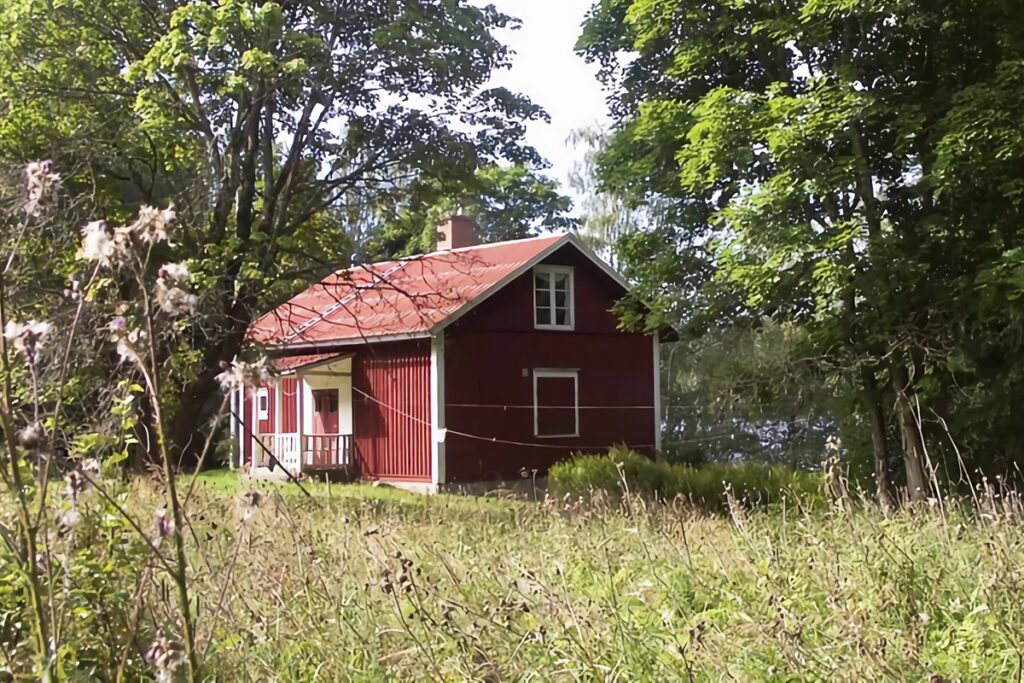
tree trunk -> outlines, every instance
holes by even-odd
[[[251,317],[250,312],[255,304],[252,295],[242,294],[229,310],[227,328],[219,343],[213,343],[204,350],[201,368],[196,376],[182,390],[176,408],[166,424],[169,457],[180,467],[195,466],[207,436],[200,431],[204,408],[220,388],[216,377],[221,371],[222,362],[231,363],[241,350]]]
[[[207,435],[201,432],[201,420],[205,406],[218,389],[218,384],[215,378],[220,370],[207,370],[187,385],[180,395],[180,401],[167,426],[167,433],[169,446],[168,454],[178,467],[192,467],[196,465]]]
[[[896,410],[899,423],[902,443],[904,465],[906,473],[908,496],[911,501],[925,501],[932,493],[925,464],[924,444],[910,396],[910,379],[905,365],[899,361],[895,361],[891,368],[892,387],[896,395]]]
[[[887,427],[881,393],[873,370],[864,367],[861,374],[862,398],[870,420],[874,473],[878,503],[887,515],[896,509],[897,499],[888,466],[889,454],[887,434]]]

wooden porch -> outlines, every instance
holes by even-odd
[[[303,472],[320,472],[351,471],[355,464],[352,434],[266,434],[257,437],[263,447],[255,449],[253,463],[255,467],[271,467],[271,455],[295,476]]]

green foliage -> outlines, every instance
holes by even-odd
[[[418,187],[410,201],[393,214],[381,216],[382,225],[371,233],[362,251],[368,259],[427,253],[436,249],[437,223],[457,213],[471,218],[478,224],[478,236],[483,243],[533,237],[540,230],[567,229],[575,224],[567,214],[572,205],[568,197],[560,193],[556,182],[538,172],[521,165],[508,166],[488,165],[479,168],[470,179],[440,178]]]
[[[726,509],[730,495],[742,503],[758,505],[776,503],[785,497],[809,503],[822,494],[822,482],[819,476],[785,467],[752,463],[736,464],[715,463],[694,467],[653,460],[643,455],[622,449],[613,449],[608,455],[580,455],[552,467],[549,473],[549,485],[553,495],[588,495],[598,491],[613,495],[632,494],[649,495],[661,500],[671,500],[679,497],[709,511]]]
[[[628,275],[637,283],[634,302],[623,307],[626,324],[651,328],[667,323],[696,336],[735,325],[745,329],[769,322],[798,325],[808,343],[805,356],[836,379],[830,387],[847,400],[819,407],[848,428],[856,424],[876,432],[874,456],[884,480],[889,450],[905,449],[903,461],[913,469],[924,469],[924,441],[939,470],[959,471],[959,454],[969,466],[1007,474],[1024,458],[1020,415],[1007,396],[1019,390],[1021,319],[1013,298],[1016,254],[1024,244],[1024,209],[1020,180],[1024,157],[1020,128],[1024,10],[1019,3],[853,3],[831,0],[728,2],[605,0],[592,7],[577,48],[599,66],[613,105],[614,125],[597,159],[599,186],[637,205],[656,203],[665,215],[649,233],[627,235],[619,250]],[[863,419],[880,410],[882,422]]]
[[[200,306],[190,337],[160,349],[174,371],[164,386],[176,396],[170,436],[177,450],[191,448],[204,409],[218,387],[213,377],[238,353],[252,317],[327,272],[347,264],[373,226],[404,217],[402,244],[425,230],[428,208],[466,196],[478,198],[481,218],[496,235],[524,234],[540,223],[564,223],[568,204],[548,179],[528,169],[544,167],[537,152],[522,142],[526,122],[547,116],[525,96],[488,85],[493,72],[508,66],[510,53],[492,34],[517,22],[493,8],[436,0],[408,3],[379,0],[361,3],[204,1],[113,0],[109,2],[13,0],[0,6],[0,60],[7,66],[0,82],[0,160],[19,165],[36,158],[52,158],[72,196],[89,196],[91,217],[123,222],[142,204],[176,207],[182,229],[176,245],[157,255],[192,263]],[[70,260],[68,250],[50,254],[54,261]],[[127,286],[114,276],[110,287]]]

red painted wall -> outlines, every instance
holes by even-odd
[[[280,433],[284,434],[299,433],[298,406],[298,398],[297,379],[294,377],[285,377],[280,380],[281,400],[281,414]]]
[[[269,383],[264,383],[260,388],[266,390],[268,395],[268,409],[266,418],[262,419],[257,419],[257,434],[270,434],[275,433],[276,427],[276,386]],[[254,391],[253,398],[254,403],[258,400],[258,393]]]
[[[516,478],[523,468],[543,474],[552,464],[578,450],[599,451],[620,443],[652,454],[655,440],[654,389],[652,337],[617,331],[617,319],[609,310],[623,289],[572,247],[565,247],[546,259],[544,263],[574,266],[575,306],[575,331],[535,331],[533,319],[533,274],[525,273],[447,329],[445,341],[446,399],[446,480],[451,482]],[[580,436],[573,438],[534,438],[533,375],[534,368],[579,370]],[[530,445],[512,445],[458,436],[454,431]]]
[[[353,361],[353,420],[354,442],[361,475],[366,478],[431,481],[431,460],[430,345],[426,339],[405,342],[382,343],[363,346]]]

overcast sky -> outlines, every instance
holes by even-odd
[[[573,150],[566,142],[572,130],[601,123],[607,120],[604,96],[596,79],[596,67],[587,64],[572,51],[585,14],[594,0],[477,0],[481,3],[492,2],[500,11],[523,20],[520,30],[500,32],[499,37],[516,52],[511,69],[496,75],[495,83],[526,94],[550,114],[551,124],[537,123],[530,125],[527,141],[552,163],[549,173],[564,185],[573,162],[583,152]]]

